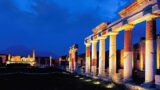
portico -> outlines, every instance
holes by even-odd
[[[88,52],[92,52],[92,60],[94,61],[97,55],[96,54],[96,45],[98,40],[99,42],[99,67],[98,76],[103,77],[107,76],[106,75],[105,66],[106,59],[105,61],[105,43],[106,38],[110,38],[109,45],[109,59],[108,57],[109,63],[109,75],[110,77],[115,76],[113,75],[117,73],[116,59],[117,61],[116,54],[116,47],[118,43],[117,41],[116,43],[116,37],[119,33],[120,31],[124,31],[124,42],[123,63],[123,80],[124,82],[128,82],[132,80],[133,60],[133,51],[132,40],[134,36],[132,35],[132,31],[136,24],[140,23],[145,21],[146,23],[146,36],[145,47],[143,50],[145,49],[145,61],[145,65],[142,65],[144,62],[142,61],[144,57],[143,53],[139,54],[143,56],[141,56],[141,70],[145,69],[145,82],[143,83],[150,83],[154,82],[154,80],[156,73],[156,66],[158,69],[159,63],[157,66],[156,61],[156,18],[158,18],[160,14],[160,4],[159,0],[135,0],[132,4],[128,6],[124,9],[119,12],[121,18],[114,22],[110,23],[106,23],[104,22],[97,26],[93,31],[96,32],[96,35],[98,39],[95,44],[95,38],[94,40],[95,33],[91,35],[85,39],[85,43],[93,43],[91,44],[87,44],[86,49],[87,50],[86,55],[86,63],[89,63],[90,59],[90,53]],[[91,65],[87,64],[86,65],[86,73],[90,73],[89,66]],[[97,66],[94,62],[91,67]],[[92,72],[95,72],[96,68],[92,69]],[[92,44],[92,51],[89,49]]]

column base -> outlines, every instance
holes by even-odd
[[[92,76],[93,79],[98,79],[98,76]]]
[[[92,66],[92,76],[97,76],[97,71],[96,66]]]

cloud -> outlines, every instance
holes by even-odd
[[[114,0],[0,0],[0,38],[6,38],[1,40],[2,43],[0,49],[5,48],[12,46],[22,45],[31,48],[37,47],[35,48],[46,51],[47,50],[52,50],[58,54],[68,54],[68,49],[72,44],[77,43],[79,44],[80,48],[79,52],[84,52],[85,50],[84,42],[84,38],[91,34],[92,33],[92,29],[96,27],[99,23],[106,21],[113,21],[113,20],[118,18],[118,10],[120,9],[127,4],[127,3],[132,0],[118,0],[120,1]]]
[[[89,12],[93,12],[94,10],[94,14],[92,14],[98,16],[96,17],[103,20],[107,20],[111,21],[112,19],[116,18],[118,14],[117,11],[122,7],[129,2],[134,1],[132,0],[119,0],[121,1],[113,0],[12,0],[17,8],[23,12],[31,13],[32,14],[37,14],[38,12],[35,8],[42,4],[42,3],[54,6],[55,5],[64,9],[68,12],[69,16],[68,19],[73,21],[77,19],[79,19],[75,16],[80,16],[84,15]],[[44,8],[46,7],[41,7]]]

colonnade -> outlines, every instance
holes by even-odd
[[[160,63],[156,64],[156,57],[158,58],[160,57],[158,55],[156,56],[156,51],[160,49],[158,47],[156,50],[156,20],[159,16],[160,8],[160,1],[156,0],[136,0],[124,9],[119,12],[121,18],[114,22],[110,23],[103,23],[99,25],[95,28],[93,30],[93,34],[86,38],[85,37],[86,53],[86,74],[88,75],[93,72],[93,76],[97,75],[100,77],[106,77],[105,66],[105,62],[108,62],[108,61],[105,60],[105,42],[106,38],[109,38],[109,59],[108,57],[109,62],[109,77],[115,76],[113,75],[117,73],[116,63],[117,61],[116,56],[117,58],[116,51],[116,47],[117,45],[120,40],[117,42],[116,38],[120,31],[124,30],[124,46],[123,51],[124,49],[123,58],[124,61],[123,66],[123,81],[126,82],[132,80],[133,60],[133,53],[132,38],[133,40],[132,31],[136,24],[146,21],[146,27],[145,34],[146,32],[145,38],[146,36],[145,44],[141,51],[145,49],[145,53],[143,55],[142,51],[140,54],[142,55],[140,59],[141,63],[145,62],[145,65],[141,65],[141,70],[143,70],[144,68],[145,74],[145,83],[153,83],[155,79],[156,69],[157,68],[155,67],[160,68]],[[99,65],[97,65],[97,45],[96,47],[98,41],[99,43]],[[97,73],[96,66],[98,66],[98,71]],[[92,47],[92,52],[90,49],[91,45]],[[90,52],[92,54],[92,58],[90,54]],[[93,63],[91,65],[90,61],[91,62]]]
[[[98,34],[95,34],[93,35],[98,37],[96,38],[95,38],[89,42],[85,42],[86,48],[86,74],[89,75],[92,71],[93,75],[97,75],[101,77],[105,77],[106,76],[105,71],[105,61],[106,63],[105,56],[105,41],[108,36],[110,38],[109,47],[109,76],[112,77],[115,73],[116,75],[116,47],[117,43],[116,41],[116,37],[118,34],[118,32],[112,32],[107,35],[107,36],[102,34],[98,36]],[[156,33],[156,22],[155,18],[151,17],[146,20],[146,31],[145,50],[145,81],[146,83],[150,83],[154,81],[155,76],[156,72]],[[129,24],[125,26],[124,31],[124,54],[123,58],[124,60],[124,64],[123,77],[124,81],[128,81],[132,80],[132,60],[133,56],[132,45],[132,30],[134,27],[134,25]],[[97,67],[97,45],[96,47],[98,40],[99,42],[99,64],[98,73],[96,69]],[[106,26],[104,27],[107,27],[107,24],[103,23],[102,24]],[[92,52],[92,58],[91,60],[90,54]],[[92,51],[89,50],[92,45]],[[92,64],[90,63],[91,61],[92,63]],[[93,68],[90,68],[91,67]]]

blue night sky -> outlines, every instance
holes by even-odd
[[[129,4],[135,0],[0,0],[0,36],[1,40],[0,45],[0,49],[1,53],[8,52],[16,53],[19,50],[23,50],[22,48],[30,49],[34,48],[39,51],[51,52],[56,55],[64,55],[68,54],[68,50],[71,45],[75,43],[79,44],[79,53],[85,52],[84,38],[91,34],[92,34],[92,29],[102,22],[110,22],[114,21],[119,18],[118,11],[125,7]],[[136,25],[136,27],[133,31],[134,38],[133,42],[135,43],[139,41],[141,36],[145,36],[145,22],[140,24]],[[120,32],[117,38],[117,45],[118,49],[123,47],[123,32]],[[107,39],[106,47],[108,50],[108,45],[109,39]],[[19,53],[20,54],[23,52]]]

